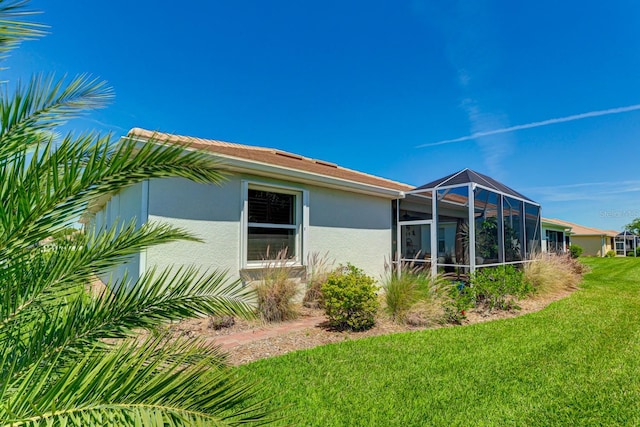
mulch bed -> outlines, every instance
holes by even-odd
[[[276,336],[256,340],[226,349],[229,363],[233,365],[238,365],[299,350],[311,348],[322,345],[380,335],[453,326],[436,324],[423,327],[413,327],[396,323],[386,316],[379,316],[374,327],[366,331],[359,332],[343,331],[339,332],[330,330],[326,323],[296,331],[285,332]],[[269,328],[271,326],[258,320],[249,320],[237,319],[232,326],[217,330],[212,327],[208,319],[193,319],[173,325],[171,329],[175,336],[184,336],[203,339],[210,342],[215,342],[216,337],[227,336],[253,330]],[[503,311],[495,310],[487,312],[473,310],[467,313],[467,318],[463,321],[463,325],[471,324],[519,316],[538,311],[550,304],[571,294],[572,289],[558,293],[541,296],[519,302],[520,310]],[[322,316],[323,312],[317,309],[302,308],[300,316]]]

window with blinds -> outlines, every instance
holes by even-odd
[[[297,213],[300,195],[294,192],[249,188],[247,197],[248,207],[247,230],[247,261],[258,261],[275,259],[279,251],[286,250],[289,258],[297,255],[297,238],[299,222]]]

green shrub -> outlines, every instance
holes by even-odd
[[[605,257],[610,258],[612,258],[616,256],[616,252],[612,250],[610,250],[606,252]]]
[[[578,258],[583,252],[583,248],[577,245],[573,244],[572,243],[569,247],[570,254],[572,258]]]
[[[329,275],[326,282],[322,285],[321,289],[324,300],[325,311],[331,326],[339,330],[350,329],[356,331],[370,329],[375,323],[375,316],[379,305],[373,278],[369,277],[361,270],[350,264],[346,266],[341,266]]]
[[[471,286],[469,290],[474,298],[476,306],[483,305],[489,310],[495,309],[508,310],[517,307],[515,300],[526,296],[533,293],[534,289],[532,285],[523,279],[523,272],[515,268],[511,265],[506,265],[493,268],[482,268],[476,271],[471,280]]]
[[[640,247],[637,247],[635,253],[636,251],[636,257],[640,257]]]

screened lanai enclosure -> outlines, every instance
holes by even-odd
[[[485,175],[466,169],[424,185],[406,193],[405,198],[396,200],[394,204],[396,222],[394,242],[397,262],[418,264],[431,269],[433,274],[452,272],[467,274],[481,267],[523,263],[540,250],[541,236],[540,205],[505,185]]]
[[[615,244],[616,256],[637,256],[637,252],[636,250],[640,245],[640,237],[635,235],[631,231],[625,230],[617,235],[615,238]]]

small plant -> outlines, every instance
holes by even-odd
[[[605,257],[610,258],[612,258],[616,256],[616,252],[612,250],[610,250],[606,252]]]
[[[235,318],[232,316],[227,316],[224,315],[220,316],[213,316],[209,317],[208,324],[209,329],[219,330],[229,328],[235,324]]]
[[[318,308],[323,306],[323,299],[321,289],[322,284],[326,281],[331,269],[333,262],[328,262],[328,253],[323,256],[316,252],[308,255],[307,262],[306,291],[303,300],[303,306],[311,308]]]
[[[356,331],[365,330],[374,326],[376,313],[379,306],[374,279],[368,276],[361,270],[350,264],[346,266],[341,266],[329,275],[326,282],[322,285],[321,289],[324,300],[325,312],[329,319],[329,324],[333,327],[340,330],[348,329]]]
[[[583,252],[583,248],[580,246],[573,244],[572,243],[569,247],[570,254],[573,259],[578,258]]]
[[[442,305],[444,313],[444,319],[445,323],[460,324],[466,319],[466,313],[476,305],[475,296],[468,284],[462,281],[452,281],[445,288],[445,293],[443,299]]]
[[[511,265],[507,265],[493,268],[483,268],[476,271],[471,280],[472,284],[470,290],[474,297],[476,305],[483,305],[489,310],[495,309],[508,310],[513,308],[517,308],[516,300],[532,293],[534,289],[530,283],[524,280],[522,271],[518,270]]]
[[[286,248],[279,251],[274,259],[266,261],[265,266],[260,270],[255,287],[257,298],[257,306],[259,314],[264,321],[271,322],[276,322],[293,319],[298,316],[298,311],[294,299],[298,292],[298,288],[296,282],[289,277],[290,262]]]
[[[404,317],[404,322],[406,325],[418,327],[430,326],[430,325],[447,323],[446,315],[443,304],[439,300],[428,298],[426,299],[420,300],[411,307],[406,313]]]
[[[590,268],[585,264],[581,262],[576,258],[568,257],[564,257],[566,258],[568,263],[572,269],[574,273],[580,276],[580,277],[584,274],[590,271]]]

